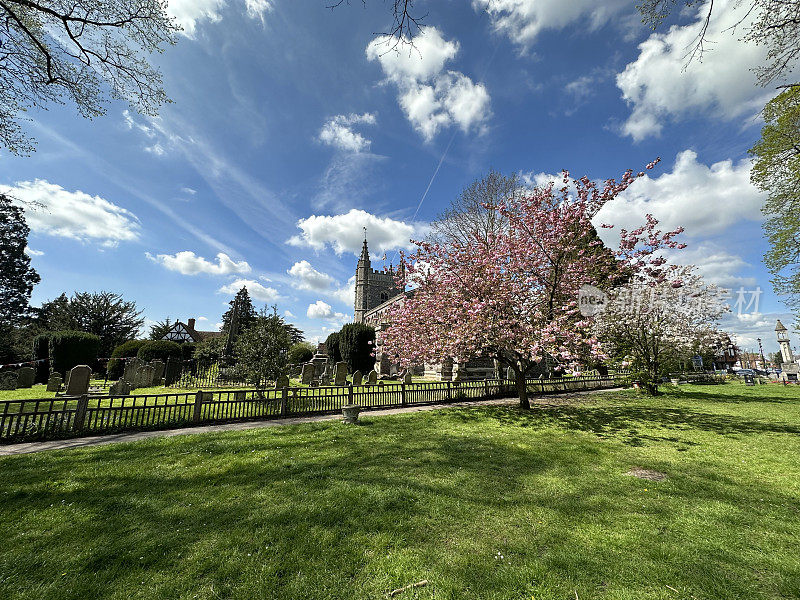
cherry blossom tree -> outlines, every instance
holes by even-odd
[[[577,303],[579,287],[589,283],[603,288],[621,284],[640,272],[656,283],[669,279],[670,268],[659,254],[660,249],[684,247],[673,239],[682,229],[664,233],[657,228],[657,221],[649,215],[645,224],[632,231],[620,230],[620,245],[615,251],[604,246],[591,222],[600,209],[645,174],[626,171],[619,182],[611,178],[601,185],[586,178],[572,179],[564,171],[562,188],[556,189],[553,183],[491,207],[508,220],[508,227],[491,235],[491,240],[452,240],[446,243],[416,242],[417,250],[404,259],[404,282],[414,290],[405,301],[394,306],[389,316],[392,326],[383,334],[383,351],[397,358],[402,366],[441,361],[448,357],[460,361],[481,356],[494,358],[514,371],[521,408],[530,408],[524,376],[530,367],[550,356],[566,364],[581,357],[604,357],[600,344],[593,332],[593,322],[580,316]]]
[[[644,384],[646,392],[655,396],[662,368],[668,358],[687,352],[698,346],[714,347],[723,343],[728,335],[716,328],[720,317],[728,308],[722,300],[724,292],[716,286],[705,283],[692,265],[673,268],[671,280],[654,281],[645,274],[638,274],[627,284],[610,291],[605,310],[596,318],[595,333],[606,351],[617,358],[631,364]]]

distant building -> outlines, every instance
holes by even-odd
[[[394,270],[390,267],[388,271],[372,270],[366,237],[365,238],[356,270],[355,301],[354,322],[371,325],[376,330],[376,360],[375,369],[379,375],[389,376],[396,375],[400,369],[395,357],[389,356],[382,351],[382,332],[392,325],[389,320],[389,311],[396,304],[402,302],[414,292],[405,290],[396,283]],[[441,364],[428,364],[412,367],[412,372],[416,375],[444,381],[449,381],[457,378],[472,379],[481,379],[497,377],[498,373],[493,360],[488,358],[476,358],[460,364],[444,356]]]
[[[195,329],[196,320],[193,318],[189,318],[186,324],[178,320],[165,335],[161,339],[163,340],[174,341],[178,343],[195,342],[194,343],[213,338],[222,336],[224,333],[217,331],[199,331]]]
[[[777,320],[775,331],[780,348],[782,361],[781,368],[781,379],[785,381],[798,381],[798,373],[800,373],[800,366],[796,361],[790,346],[790,342],[787,328],[782,324],[780,320]]]

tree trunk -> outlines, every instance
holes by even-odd
[[[520,407],[522,409],[530,409],[530,403],[528,399],[526,380],[525,381],[524,375],[525,371],[519,372],[515,371],[516,377],[515,381],[519,399]]]

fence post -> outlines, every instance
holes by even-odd
[[[202,406],[203,400],[203,391],[199,389],[196,393],[195,400],[193,416],[193,422],[199,423],[201,419]]]
[[[403,382],[401,382],[401,406],[403,407],[407,406],[406,395],[406,384]]]
[[[452,401],[452,382],[448,380],[447,385],[447,399],[448,401]]]
[[[489,381],[488,379],[484,379],[484,399],[489,399]]]
[[[281,417],[286,417],[288,410],[288,388],[284,387],[281,391],[280,414]]]
[[[83,395],[78,399],[77,403],[73,428],[75,431],[79,431],[84,428],[85,420],[88,404],[88,395]]]

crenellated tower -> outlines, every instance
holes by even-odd
[[[401,289],[395,283],[394,273],[391,267],[388,272],[375,270],[371,266],[366,235],[357,265],[356,272],[354,313],[354,321],[358,323],[363,322],[367,312],[402,293]]]

